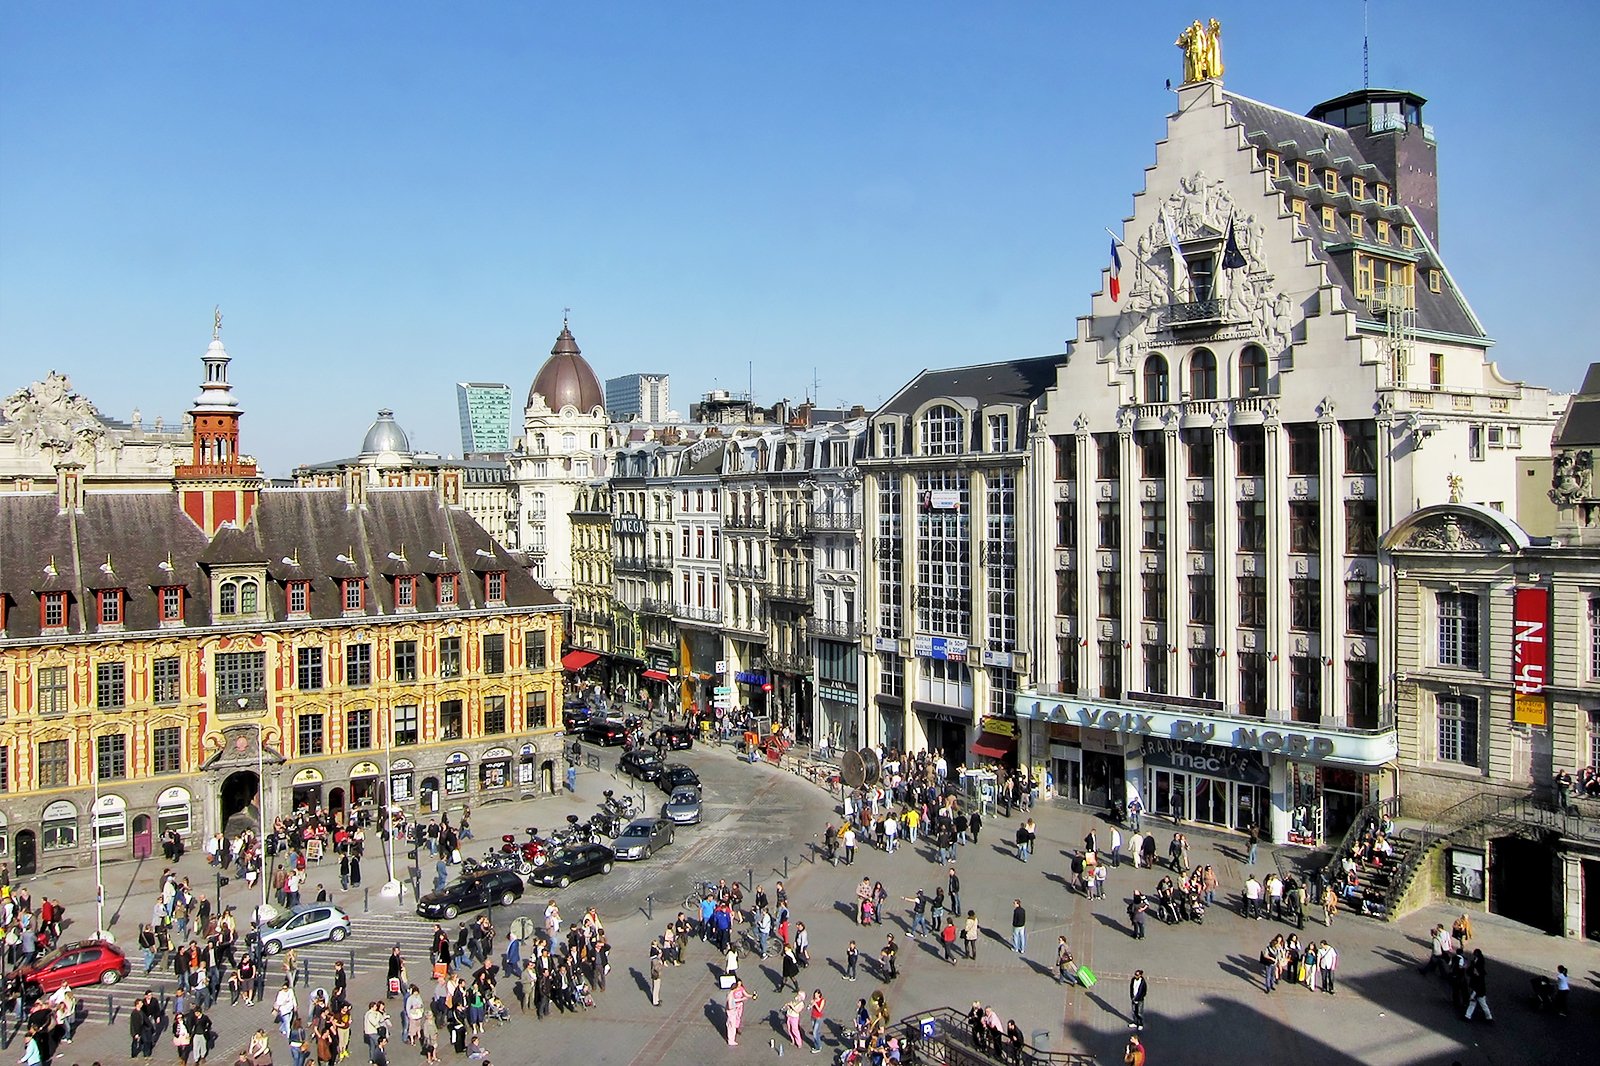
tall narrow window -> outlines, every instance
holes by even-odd
[[[1195,400],[1210,400],[1217,398],[1217,363],[1215,355],[1208,349],[1199,348],[1190,353],[1189,368],[1189,398]]]
[[[1266,714],[1268,696],[1267,685],[1267,664],[1265,652],[1241,652],[1238,656],[1239,663],[1240,713],[1260,717]]]
[[[1268,389],[1268,374],[1266,351],[1258,346],[1250,345],[1245,348],[1240,355],[1239,370],[1240,392],[1242,396],[1249,397],[1264,395]]]
[[[1259,577],[1240,577],[1238,581],[1239,611],[1239,625],[1256,628],[1267,626],[1266,612],[1267,608],[1266,579]]]
[[[96,666],[96,708],[102,710],[122,709],[126,703],[126,668],[123,662],[98,662]]]
[[[1169,399],[1168,365],[1166,360],[1161,354],[1150,354],[1143,363],[1143,376],[1144,382],[1143,399],[1145,403],[1167,403]]]
[[[1122,651],[1120,642],[1113,640],[1102,640],[1098,646],[1099,656],[1100,692],[1101,698],[1120,699],[1122,695]]]
[[[1377,430],[1375,420],[1366,419],[1341,422],[1345,445],[1345,469],[1348,474],[1375,474],[1377,470]]]
[[[1479,669],[1480,645],[1479,617],[1480,599],[1476,594],[1464,592],[1442,592],[1437,595],[1438,625],[1438,665],[1474,670]]]
[[[157,705],[171,705],[179,703],[182,697],[181,668],[180,660],[177,656],[155,658],[151,665],[152,697]]]
[[[345,665],[346,681],[347,686],[358,687],[370,685],[372,680],[372,645],[368,643],[349,644],[345,649],[346,659]]]
[[[1319,453],[1318,428],[1315,422],[1288,423],[1285,428],[1289,453],[1289,473],[1293,476],[1317,476],[1319,472]]]
[[[1214,649],[1201,647],[1189,649],[1190,683],[1190,696],[1199,699],[1216,699],[1217,659]]]
[[[1440,761],[1454,762],[1473,767],[1479,766],[1479,704],[1475,697],[1456,695],[1440,695],[1437,700],[1437,756]]]

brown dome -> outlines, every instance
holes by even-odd
[[[558,411],[567,405],[585,413],[605,406],[603,390],[593,370],[583,357],[569,329],[564,324],[548,359],[537,374],[529,393],[528,402],[531,406],[535,394],[542,397],[549,410]]]

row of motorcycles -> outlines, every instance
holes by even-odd
[[[491,848],[482,859],[465,858],[462,864],[463,870],[468,875],[482,871],[508,869],[526,877],[556,854],[573,847],[615,838],[626,824],[640,813],[640,804],[630,795],[617,796],[612,789],[606,789],[598,812],[585,821],[577,813],[566,816],[567,825],[542,835],[538,827],[526,827],[526,841],[518,842],[514,834],[504,834],[499,849]]]

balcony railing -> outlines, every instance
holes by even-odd
[[[742,580],[765,581],[767,576],[767,571],[765,567],[752,564],[728,564],[727,573],[729,577]]]
[[[639,613],[646,615],[672,615],[674,608],[673,603],[669,600],[647,597],[640,602]]]
[[[813,669],[811,656],[794,653],[783,653],[770,653],[766,656],[768,665],[774,670],[801,675],[809,675]]]
[[[679,605],[674,613],[679,617],[700,622],[719,623],[723,620],[721,609],[715,608],[686,605]]]
[[[770,582],[766,588],[766,593],[769,599],[788,602],[810,603],[814,595],[812,586],[808,583],[792,582]]]
[[[853,641],[859,639],[861,632],[860,622],[853,620],[823,619],[814,619],[811,624],[811,631],[814,636],[842,639]]]
[[[724,518],[723,523],[724,529],[747,530],[763,530],[767,528],[767,518],[765,514],[734,514]]]
[[[829,532],[858,530],[862,528],[862,517],[859,512],[843,513],[813,512],[808,518],[808,526],[814,532]]]
[[[645,560],[645,565],[652,570],[660,570],[664,571],[671,570],[673,566],[673,558],[669,555],[651,553]]]
[[[1219,325],[1223,320],[1223,304],[1221,300],[1212,299],[1181,303],[1170,304],[1159,314],[1159,326],[1166,328],[1187,328]]]
[[[631,572],[644,572],[646,565],[644,559],[637,557],[624,556],[616,558],[614,565],[617,570]]]
[[[266,710],[268,703],[265,688],[244,692],[218,693],[215,697],[215,709],[217,714],[239,714]]]
[[[806,522],[797,514],[776,516],[772,524],[772,532],[775,538],[789,540],[798,539],[805,535],[809,528]]]

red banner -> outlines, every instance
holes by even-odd
[[[1513,722],[1545,727],[1548,723],[1548,702],[1545,692],[1548,681],[1550,655],[1549,589],[1526,586],[1515,590],[1512,677],[1514,688]]]

